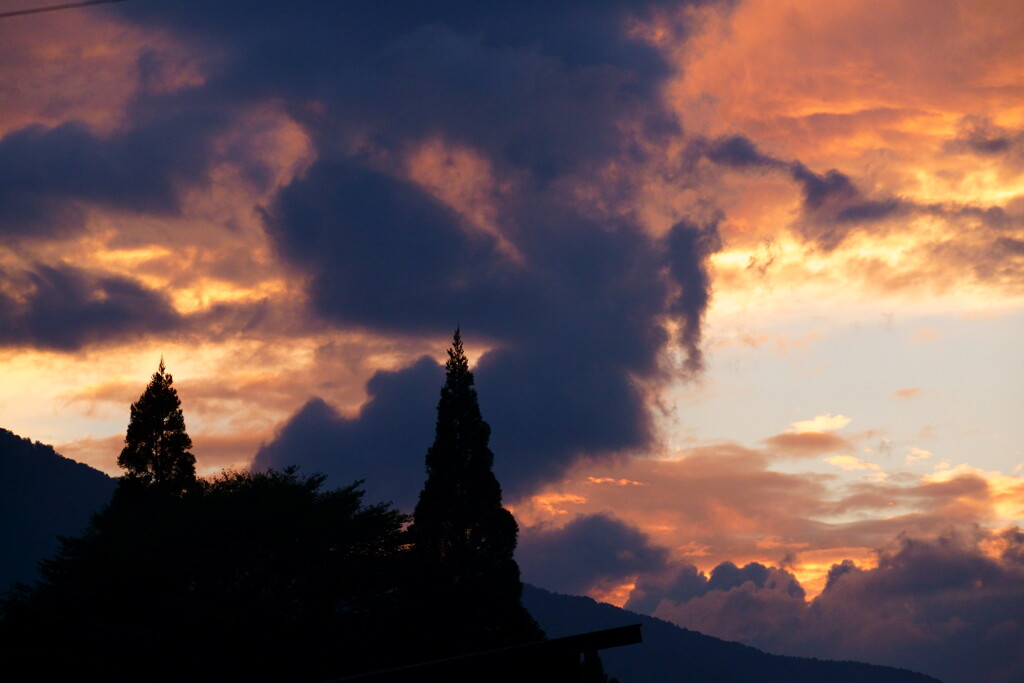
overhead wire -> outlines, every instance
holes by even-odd
[[[0,12],[0,19],[17,16],[42,13],[68,9],[79,8],[88,6],[121,2],[125,2],[129,0],[80,0],[82,1],[33,8],[29,8]]]

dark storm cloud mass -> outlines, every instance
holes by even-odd
[[[272,228],[286,251],[315,273],[311,287],[313,303],[326,318],[392,332],[446,333],[455,321],[499,347],[482,358],[476,373],[485,417],[491,422],[499,475],[509,492],[519,495],[539,480],[557,476],[578,454],[598,454],[642,446],[650,436],[649,417],[634,379],[658,373],[657,359],[667,340],[661,318],[680,320],[681,340],[688,353],[686,370],[700,370],[700,323],[708,302],[709,281],[703,262],[719,243],[715,226],[676,225],[666,241],[656,240],[626,226],[599,226],[571,214],[561,223],[565,210],[537,217],[528,239],[520,239],[516,246],[526,255],[526,264],[508,264],[490,239],[465,234],[452,213],[414,186],[368,170],[318,164],[305,179],[284,191]]]
[[[207,140],[220,126],[220,117],[201,113],[164,110],[145,114],[128,129],[107,137],[100,137],[83,124],[71,122],[52,128],[35,125],[7,134],[0,142],[0,239],[15,237],[40,237],[71,232],[81,227],[84,205],[91,204],[138,212],[165,214],[178,210],[178,192],[202,174],[207,162]]]
[[[579,515],[562,528],[554,529],[535,527],[524,529],[517,555],[525,581],[556,591],[580,594],[598,585],[615,586],[642,572],[659,572],[666,566],[668,550],[651,543],[645,534],[638,529],[606,514]]]
[[[535,215],[531,233],[516,244],[527,256],[526,264],[509,264],[496,248],[493,238],[469,235],[458,226],[458,216],[414,185],[350,163],[316,164],[304,179],[284,190],[269,224],[284,252],[312,272],[311,297],[321,316],[389,332],[444,333],[456,322],[500,347],[482,357],[476,372],[485,419],[491,422],[499,476],[507,491],[519,496],[537,482],[557,476],[579,453],[597,454],[641,446],[650,436],[649,417],[633,377],[657,373],[657,357],[667,340],[660,318],[668,315],[680,321],[688,371],[700,369],[700,322],[708,302],[709,279],[703,261],[719,244],[716,228],[680,223],[663,242],[624,226],[600,226],[555,206],[547,216]]]
[[[704,261],[720,244],[716,226],[681,222],[665,237],[651,236],[635,217],[636,178],[630,172],[682,130],[662,99],[662,86],[673,71],[659,50],[631,32],[632,21],[647,17],[658,2],[453,3],[375,3],[185,2],[130,3],[98,11],[172,35],[195,54],[201,76],[168,90],[176,68],[154,49],[139,54],[134,92],[116,129],[103,135],[78,122],[16,130],[0,142],[0,234],[14,240],[73,236],[92,207],[158,214],[176,213],[184,190],[203,186],[213,165],[227,164],[266,189],[264,168],[250,150],[218,140],[255,107],[286,112],[309,136],[317,161],[265,207],[266,225],[283,260],[309,273],[311,312],[334,324],[408,336],[448,334],[456,324],[492,348],[477,370],[485,416],[492,423],[498,470],[508,492],[516,496],[559,473],[578,456],[599,456],[649,445],[653,430],[641,383],[662,374],[672,326],[689,357],[682,372],[701,370],[700,329],[711,287]],[[469,150],[484,160],[503,187],[491,191],[496,235],[467,225],[468,219],[409,179],[403,164],[411,150],[431,139]],[[5,316],[18,323],[18,337],[65,348],[142,329],[159,330],[170,314],[165,305],[131,308],[128,281],[89,286],[117,290],[89,302],[89,324],[62,337],[31,322],[54,311],[41,307],[60,286],[52,277],[28,300],[5,299]],[[395,415],[372,425],[392,431],[405,418]],[[618,168],[619,180],[607,181],[601,173]],[[135,284],[134,302],[149,295]],[[411,454],[420,457],[429,433]],[[506,244],[522,257],[509,259]]]
[[[501,265],[492,241],[467,240],[460,232],[455,214],[414,185],[351,163],[317,163],[305,178],[284,190],[274,213],[281,217],[268,223],[283,252],[314,273],[311,292],[314,305],[326,317],[390,331],[437,331],[440,321],[459,320],[459,313],[486,309],[493,302],[493,318],[514,315],[515,298],[495,302],[494,289]]]
[[[683,342],[689,352],[687,369],[695,370],[700,360],[700,318],[707,305],[708,276],[702,261],[719,245],[715,226],[675,225],[666,244],[625,228],[607,230],[583,222],[547,225],[538,217],[537,231],[546,230],[547,241],[521,242],[525,249],[537,249],[528,266],[511,267],[503,263],[491,240],[468,237],[457,228],[455,216],[416,187],[368,170],[343,166],[327,169],[318,164],[304,180],[282,193],[283,212],[295,226],[277,226],[283,244],[295,260],[307,263],[315,274],[311,292],[323,316],[393,332],[434,332],[440,320],[455,320],[501,345],[483,356],[475,371],[483,415],[492,425],[492,446],[497,454],[495,468],[506,492],[515,497],[526,493],[536,484],[559,476],[577,455],[606,453],[637,447],[650,437],[649,419],[642,395],[631,376],[657,373],[656,358],[667,338],[658,317],[675,314],[681,322]],[[404,429],[406,415],[395,410],[387,422],[365,424],[368,440],[380,429]],[[389,458],[419,457],[429,443],[429,433]],[[287,448],[280,439],[271,445],[281,453],[274,464],[287,464]],[[320,451],[318,469],[332,470],[331,453]],[[419,408],[434,409],[439,381]],[[368,459],[365,476],[373,479],[379,465]],[[312,432],[332,422],[306,422],[302,427]],[[662,270],[679,279],[661,279]]]
[[[56,267],[37,265],[32,270],[20,273],[0,272],[0,279],[8,284],[17,283],[18,293],[0,291],[0,346],[30,346],[69,351],[87,344],[157,332],[166,332],[180,326],[181,320],[165,297],[127,278],[101,275],[64,265]]]
[[[331,487],[344,486],[363,478],[368,502],[391,501],[402,510],[411,511],[425,479],[424,458],[432,439],[435,419],[435,408],[443,378],[443,369],[431,358],[422,358],[410,367],[396,372],[377,372],[367,384],[369,398],[357,418],[342,417],[321,399],[312,399],[285,424],[273,442],[262,447],[253,462],[253,469],[282,468],[297,464],[307,475],[317,472],[329,475]]]
[[[366,112],[384,143],[415,139],[442,130],[446,137],[486,151],[490,158],[515,167],[528,169],[534,180],[543,185],[578,169],[581,165],[599,163],[610,157],[642,157],[642,151],[614,125],[627,116],[650,118],[638,106],[653,99],[650,78],[614,64],[583,64],[574,68],[555,55],[524,47],[495,49],[476,37],[431,24],[397,40],[381,56],[377,75],[380,81],[367,89]]]
[[[1024,674],[1024,563],[1022,559],[1024,536],[1016,527],[997,534],[972,528],[924,538],[902,533],[892,544],[878,552],[878,567],[865,570],[848,561],[832,566],[824,592],[807,605],[800,587],[788,572],[751,563],[741,569],[725,562],[714,570],[709,579],[691,567],[682,567],[673,574],[641,577],[627,607],[654,614],[699,631],[784,654],[855,660],[903,667],[931,674],[953,683],[975,681],[1010,683]]]
[[[640,149],[617,125],[626,115],[639,121],[649,134],[678,132],[678,126],[657,101],[657,86],[670,70],[655,47],[627,36],[627,20],[659,2],[563,2],[536,4],[501,2],[471,5],[449,2],[279,4],[270,2],[177,3],[169,7],[123,7],[120,11],[138,21],[175,28],[193,40],[223,47],[222,68],[206,90],[236,100],[282,98],[318,141],[322,154],[354,130],[371,135],[374,145],[391,149],[436,133],[487,152],[493,160],[528,168],[535,181],[548,182],[584,163],[595,163],[612,155],[637,155]],[[313,100],[323,107],[312,111],[304,106]]]
[[[492,425],[497,472],[507,493],[516,496],[559,474],[578,456],[595,456],[647,446],[652,436],[651,418],[637,381],[658,376],[669,337],[665,322],[676,321],[688,359],[682,371],[700,371],[701,321],[710,297],[706,258],[721,246],[716,225],[677,224],[665,238],[651,237],[621,204],[631,196],[628,184],[601,188],[604,212],[580,200],[574,191],[605,164],[639,164],[655,142],[680,130],[657,93],[669,70],[653,48],[628,36],[627,16],[645,11],[618,3],[558,4],[548,8],[415,6],[359,9],[295,10],[268,29],[261,25],[280,10],[260,4],[246,15],[253,41],[238,42],[228,3],[219,10],[199,9],[199,31],[222,37],[233,49],[215,83],[220,90],[244,92],[247,97],[285,95],[318,146],[318,161],[266,208],[267,226],[282,255],[311,274],[310,291],[314,311],[327,320],[389,333],[442,335],[461,325],[468,340],[480,339],[492,347],[476,368],[484,416]],[[397,159],[428,138],[470,148],[487,160],[496,177],[515,179],[492,197],[499,232],[522,258],[509,258],[494,235],[473,230],[462,216],[403,175]],[[309,99],[322,105],[314,114],[297,105]],[[321,41],[326,22],[337,35]],[[418,458],[430,437],[413,451]]]

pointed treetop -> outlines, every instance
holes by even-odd
[[[173,386],[173,378],[167,371],[162,357],[157,370],[140,398],[131,405],[130,418],[125,438],[125,445],[118,458],[118,465],[124,469],[126,479],[157,487],[176,494],[192,488],[196,483],[195,458],[191,452],[192,442],[186,431],[180,400]]]
[[[460,328],[457,327],[454,333],[452,345],[447,351],[449,359],[446,363],[446,370],[449,375],[453,373],[462,374],[469,371],[468,360],[464,352],[463,344],[460,332]]]

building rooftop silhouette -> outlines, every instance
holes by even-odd
[[[362,674],[357,676],[336,679],[330,683],[407,683],[429,681],[444,681],[450,683],[476,683],[485,681],[489,683],[587,683],[604,679],[596,653],[600,650],[642,642],[641,625],[635,624],[464,655]]]

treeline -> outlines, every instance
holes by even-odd
[[[324,477],[295,471],[227,472],[211,480],[198,479],[177,393],[162,361],[142,397],[134,404],[119,465],[125,470],[110,504],[94,516],[83,536],[62,539],[60,552],[40,566],[42,579],[33,586],[20,586],[3,600],[0,624],[0,655],[7,671],[44,679],[65,675],[98,676],[107,680],[314,680],[344,676],[543,639],[543,633],[521,603],[522,585],[513,555],[518,531],[513,517],[501,506],[501,489],[493,474],[488,425],[482,418],[460,336],[456,330],[441,391],[435,440],[427,455],[427,480],[412,518],[385,504],[365,504],[358,482],[341,489],[324,490]]]

